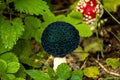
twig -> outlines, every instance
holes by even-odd
[[[98,65],[106,72],[112,75],[120,77],[120,74],[110,71],[103,66],[99,61],[93,58]]]
[[[80,69],[82,70],[84,68],[87,61],[87,59],[86,59]]]

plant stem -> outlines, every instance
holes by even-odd
[[[104,59],[104,57],[103,49],[100,44],[99,39],[97,28],[98,23],[99,19],[99,16],[97,12],[96,15],[97,13],[96,17],[95,26],[95,31],[97,39],[99,43],[99,47],[101,51],[101,55]]]

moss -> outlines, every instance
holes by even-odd
[[[79,33],[71,24],[64,22],[55,22],[53,23],[52,23],[49,25],[47,27],[43,32],[41,40],[42,41],[42,45],[45,51],[49,54],[51,54],[56,57],[63,57],[67,54],[71,53],[73,50],[77,48],[80,40]]]

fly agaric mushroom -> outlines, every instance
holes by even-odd
[[[53,55],[54,57],[54,65],[53,69],[56,70],[57,66],[62,63],[66,63],[66,61],[65,56],[70,53],[75,49],[77,48],[80,41],[79,33],[74,27],[74,26],[68,23],[64,22],[57,21],[57,22],[52,23],[47,26],[43,32],[41,40],[42,44],[42,46],[47,53]]]
[[[94,25],[97,13],[99,15],[99,19],[103,14],[103,9],[99,2],[96,0],[80,0],[78,3],[77,7],[77,11],[81,12],[83,15],[83,20],[85,23],[90,25],[91,26],[91,30],[94,30]]]

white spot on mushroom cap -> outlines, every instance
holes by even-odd
[[[91,6],[91,7],[95,5],[93,3],[89,5]]]
[[[86,14],[83,15],[88,18],[89,16]]]
[[[84,10],[83,9],[79,10],[83,13]]]
[[[90,16],[87,18],[91,19],[93,17]]]
[[[87,13],[90,14],[90,12]]]
[[[84,2],[83,5],[85,7],[88,5]]]

